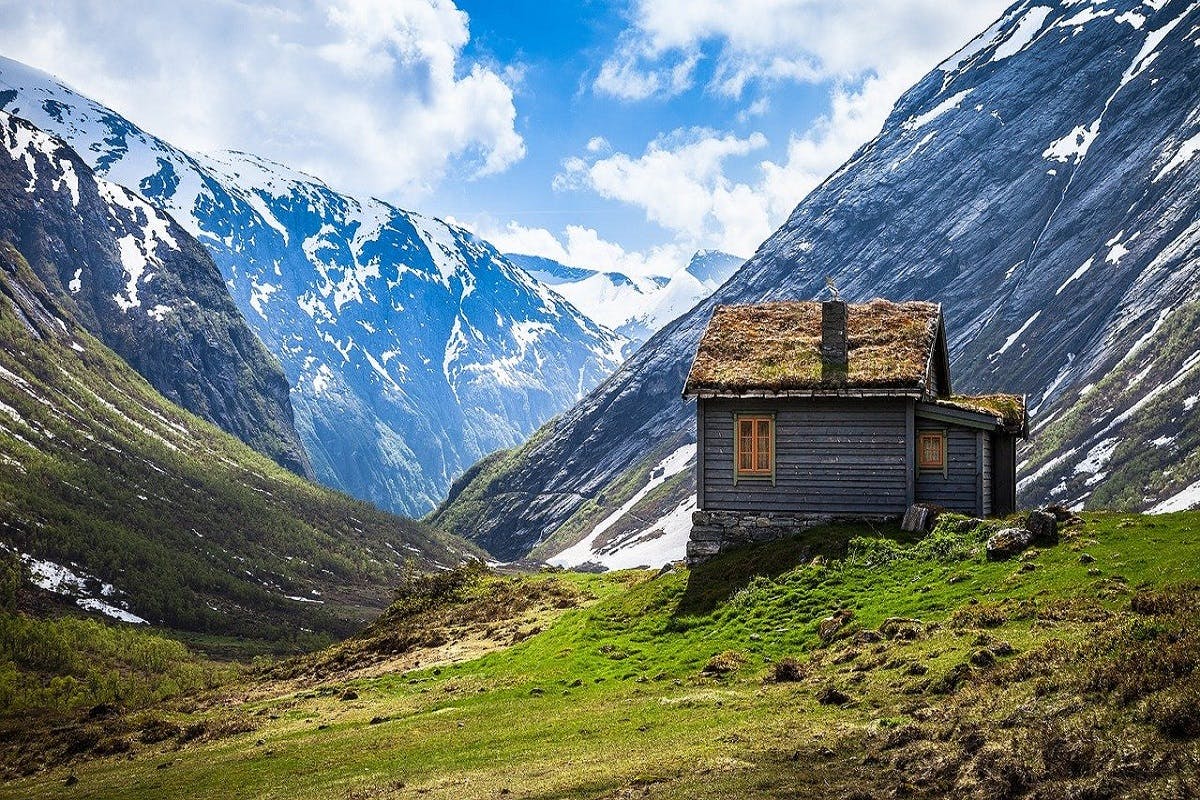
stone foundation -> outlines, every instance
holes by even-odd
[[[686,550],[688,566],[699,564],[729,550],[744,546],[777,540],[795,535],[807,529],[839,520],[866,520],[868,515],[849,517],[766,511],[733,511],[695,510],[692,516],[692,528]],[[885,520],[893,518],[870,516],[871,519]]]

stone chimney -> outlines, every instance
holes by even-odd
[[[846,303],[840,299],[822,302],[821,315],[821,337],[820,352],[822,360],[827,366],[846,369],[848,362],[847,325],[848,308]]]

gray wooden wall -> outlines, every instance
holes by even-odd
[[[989,513],[991,501],[990,483],[983,491],[983,476],[990,468],[990,435],[971,428],[918,418],[915,423],[918,434],[925,430],[944,430],[947,434],[947,467],[946,472],[918,470],[916,488],[916,501],[935,503],[953,511],[973,515]]]
[[[698,462],[701,508],[714,510],[747,511],[770,510],[817,514],[902,514],[907,506],[907,476],[909,449],[906,431],[908,407],[904,399],[772,400],[742,400],[706,399],[700,403],[699,435],[704,456]],[[741,479],[733,485],[734,413],[776,413],[776,484],[769,481]]]

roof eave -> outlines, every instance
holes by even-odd
[[[861,388],[839,387],[838,388],[792,389],[742,389],[738,390],[700,389],[693,388],[685,390],[684,397],[688,398],[723,399],[762,398],[790,398],[889,397],[920,398],[926,396],[926,392],[919,388]]]

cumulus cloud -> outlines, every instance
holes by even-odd
[[[640,156],[618,153],[569,157],[555,181],[556,188],[586,189],[636,207],[683,242],[749,254],[780,224],[803,197],[878,132],[889,111],[904,90],[998,16],[1008,0],[984,0],[949,4],[941,0],[869,0],[853,3],[831,0],[693,0],[684,6],[670,0],[637,0],[628,29],[622,33],[594,82],[595,91],[631,101],[677,95],[694,86],[706,52],[711,60],[705,92],[734,102],[742,99],[752,85],[756,98],[735,115],[742,125],[770,111],[769,91],[783,82],[805,82],[829,87],[830,108],[805,130],[791,132],[783,159],[756,163],[754,179],[738,182],[726,178],[726,169],[767,145],[761,132],[742,136],[712,131],[682,130],[654,139]]]
[[[153,0],[127,3],[119,15],[108,0],[47,0],[35,4],[0,0],[0,47],[9,56],[52,72],[78,90],[128,114],[140,125],[178,145],[199,151],[240,147],[322,176],[342,188],[411,199],[429,191],[452,169],[467,177],[501,172],[524,156],[525,145],[515,126],[513,84],[520,72],[465,61],[462,52],[469,39],[468,17],[448,0],[305,0],[280,6],[263,2],[164,3]]]
[[[563,168],[553,181],[556,189],[589,189],[604,197],[633,205],[641,209],[650,220],[679,235],[684,240],[696,242],[711,240],[716,246],[741,252],[756,244],[755,237],[761,238],[764,228],[761,211],[762,202],[749,188],[730,181],[724,174],[724,164],[727,159],[745,156],[768,145],[766,139],[760,132],[743,137],[701,128],[678,130],[651,141],[643,154],[635,157],[619,152],[603,157],[570,157],[563,162]]]
[[[739,98],[749,84],[788,81],[814,82],[851,79],[870,73],[882,75],[897,69],[927,69],[992,21],[1007,4],[1007,0],[974,0],[950,4],[942,0],[866,0],[850,3],[839,0],[694,0],[682,5],[674,0],[636,0],[629,27],[620,36],[612,54],[604,62],[593,84],[597,91],[626,99],[643,99],[652,95],[679,94],[692,86],[705,51],[714,51],[709,90],[728,97]]]
[[[633,276],[670,275],[687,264],[695,251],[680,243],[667,243],[643,251],[628,250],[620,244],[603,238],[595,229],[577,225],[568,225],[558,235],[544,228],[522,226],[515,221],[501,227],[485,224],[468,224],[468,228],[497,247],[502,252],[542,256],[570,266],[601,271],[613,271]]]

